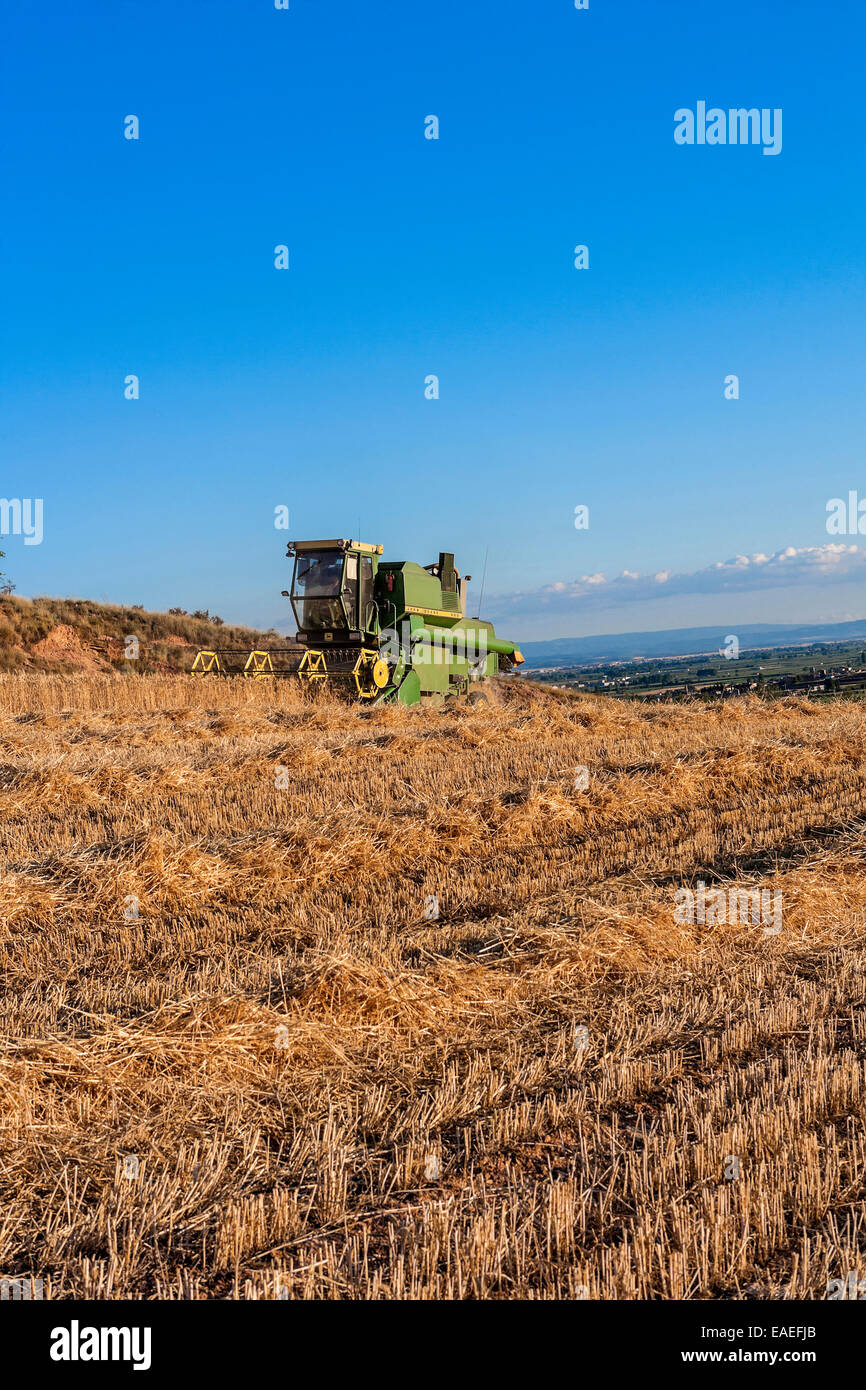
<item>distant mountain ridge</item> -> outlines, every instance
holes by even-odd
[[[520,646],[528,668],[629,660],[643,657],[658,658],[716,653],[723,648],[728,635],[736,635],[742,649],[776,647],[813,642],[854,640],[866,636],[866,618],[842,623],[756,624],[708,626],[637,633],[628,633],[522,642]]]

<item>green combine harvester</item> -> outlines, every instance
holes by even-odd
[[[291,589],[282,592],[290,600],[298,629],[296,648],[250,652],[242,673],[257,678],[291,675],[312,683],[338,683],[363,701],[440,704],[462,696],[473,702],[485,699],[480,683],[487,677],[522,664],[524,658],[515,644],[496,637],[491,623],[466,616],[466,587],[471,576],[459,577],[452,553],[441,552],[437,563],[424,567],[409,561],[381,561],[383,546],[344,539],[289,542],[287,554],[295,559]],[[220,660],[234,653],[199,652],[193,668],[199,675],[229,673]]]

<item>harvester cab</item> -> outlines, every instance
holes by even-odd
[[[298,630],[298,640],[302,645],[318,644],[361,645],[376,639],[379,631],[378,608],[374,594],[377,566],[383,547],[344,539],[322,541],[290,542],[287,553],[295,558],[290,598]]]

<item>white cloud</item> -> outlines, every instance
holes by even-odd
[[[643,599],[656,599],[663,588],[665,597],[733,593],[806,584],[836,583],[866,580],[866,549],[853,544],[829,544],[798,548],[790,546],[769,555],[764,553],[740,554],[693,572],[677,574],[668,569],[646,576],[627,569],[609,580],[601,571],[572,581],[561,580],[537,590],[498,596],[491,604],[500,614],[549,609],[553,612],[584,611],[593,608],[609,608]]]

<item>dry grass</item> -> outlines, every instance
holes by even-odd
[[[493,707],[447,711],[363,710],[305,696],[296,685],[102,676],[0,676],[0,937],[4,982],[0,1097],[0,1273],[42,1275],[48,1296],[199,1298],[754,1298],[825,1297],[827,1280],[864,1268],[866,988],[866,713],[856,705],[789,702],[646,708],[504,686]],[[753,926],[692,927],[674,922],[674,890],[698,880],[782,889],[785,927],[773,938]],[[578,766],[589,769],[589,788],[575,789]]]
[[[191,615],[178,609],[168,613],[149,612],[140,607],[124,607],[87,600],[42,597],[31,599],[0,595],[0,672],[67,672],[75,667],[84,672],[117,671],[171,674],[190,669],[197,648],[233,648],[248,652],[252,647],[282,645],[286,642],[273,631],[266,633],[225,624],[217,617]],[[128,638],[134,637],[138,644],[134,662],[129,655]]]

